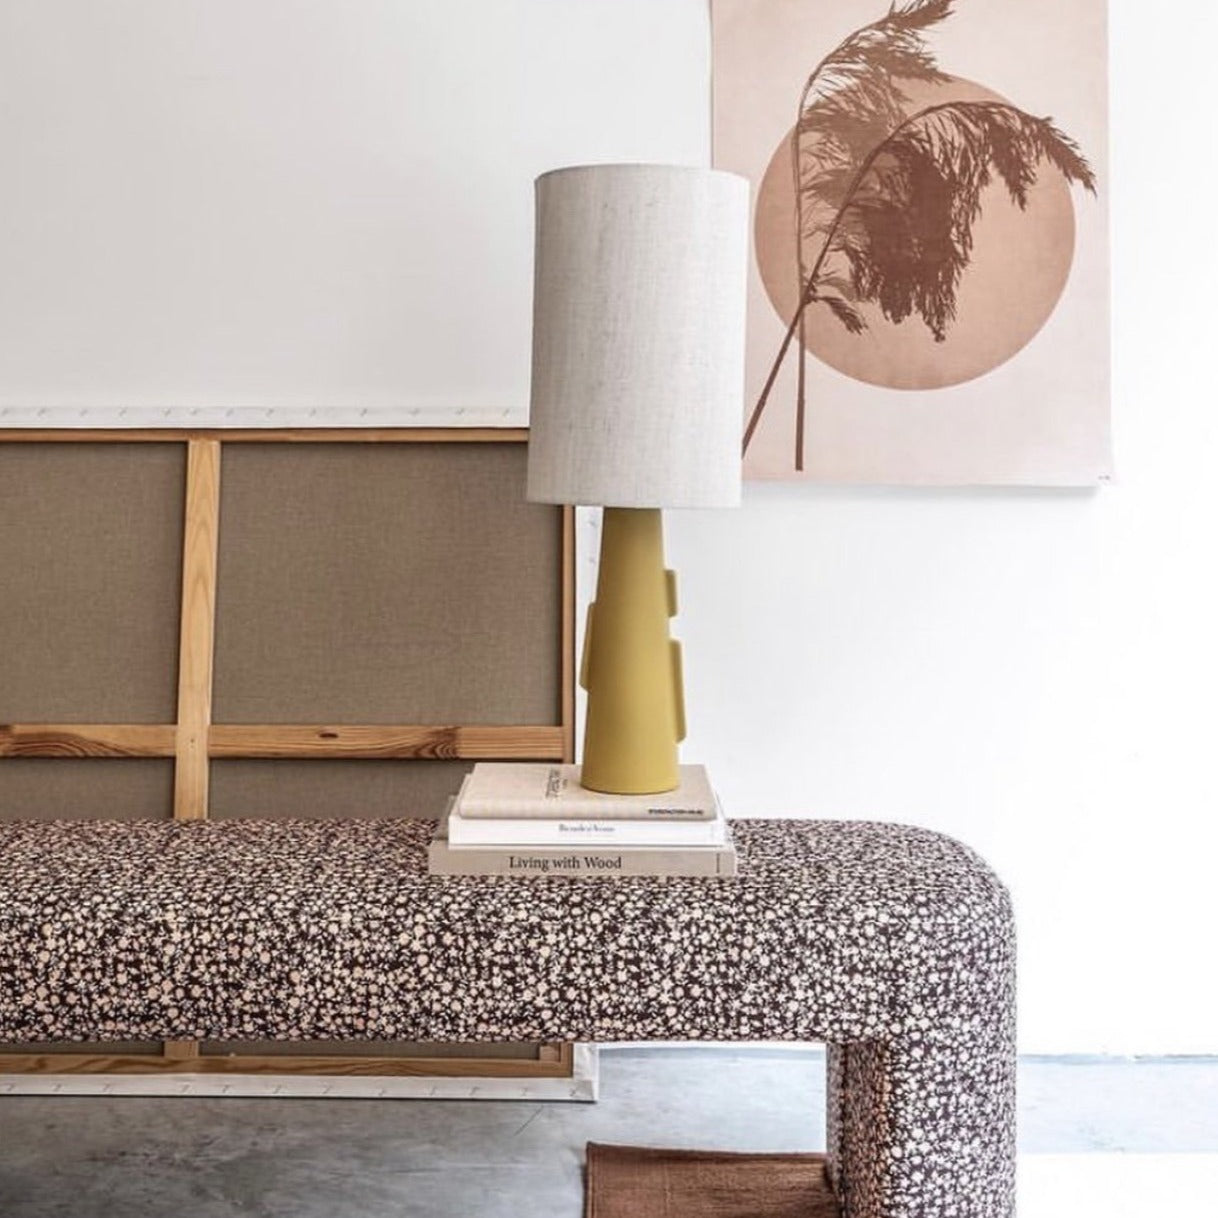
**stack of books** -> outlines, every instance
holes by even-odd
[[[681,766],[679,787],[659,795],[612,795],[588,790],[579,785],[579,766],[544,763],[477,763],[438,826],[428,851],[431,874],[461,875],[678,876],[732,876],[737,868],[726,820],[702,766]]]

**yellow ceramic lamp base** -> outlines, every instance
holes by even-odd
[[[677,744],[685,735],[680,645],[669,638],[669,618],[676,613],[674,573],[664,567],[661,514],[659,509],[609,507],[604,510],[596,602],[589,608],[581,676],[588,700],[581,782],[590,789],[617,794],[646,794],[672,790],[678,785]]]

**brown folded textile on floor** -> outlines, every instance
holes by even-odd
[[[773,1153],[757,1154],[658,1149],[588,1143],[586,1149],[585,1218],[839,1218],[839,1209],[826,1177],[824,1155],[807,1153]]]

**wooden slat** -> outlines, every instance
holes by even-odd
[[[213,439],[194,439],[188,445],[178,696],[177,761],[175,775],[174,818],[180,821],[206,818],[208,786],[208,732],[211,716],[219,514],[220,443]]]
[[[173,757],[175,753],[177,729],[175,725],[11,724],[0,726],[0,757],[117,758]]]
[[[10,1074],[234,1074],[295,1074],[341,1076],[412,1076],[527,1078],[571,1078],[573,1053],[565,1053],[556,1061],[492,1058],[422,1058],[311,1056],[263,1056],[251,1055],[203,1056],[181,1059],[159,1055],[64,1053],[0,1054],[0,1076]]]
[[[207,755],[214,758],[319,758],[566,759],[569,716],[566,724],[529,726],[365,725],[210,725],[207,729]],[[177,755],[179,728],[173,725],[96,725],[0,724],[0,757],[172,757]]]
[[[524,442],[529,434],[525,428],[455,428],[311,428],[223,429],[111,428],[89,429],[62,428],[46,429],[0,429],[0,442],[112,442],[117,443],[176,442],[209,440],[238,443],[440,443]]]
[[[575,533],[575,508],[568,506],[563,508],[562,528],[561,585],[561,637],[560,694],[563,735],[563,761],[569,763],[575,762],[575,677],[574,666],[576,598]]]
[[[199,1042],[191,1040],[164,1041],[162,1049],[162,1056],[167,1060],[179,1063],[191,1061],[199,1057]]]
[[[561,725],[521,726],[447,726],[425,725],[371,726],[349,725],[246,725],[212,724],[209,733],[208,754],[214,758],[322,758],[547,759],[561,760],[564,754],[564,729]]]

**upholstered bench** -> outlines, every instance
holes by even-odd
[[[1013,930],[1007,892],[968,848],[929,831],[863,822],[736,821],[741,873],[734,879],[439,878],[426,875],[425,847],[433,825],[425,821],[234,821],[194,823],[22,822],[0,824],[0,1041],[84,1041],[134,1039],[397,1039],[426,1041],[817,1040],[829,1044],[829,1155],[834,1183],[848,1218],[1005,1217],[1013,1212],[1014,1150]]]

